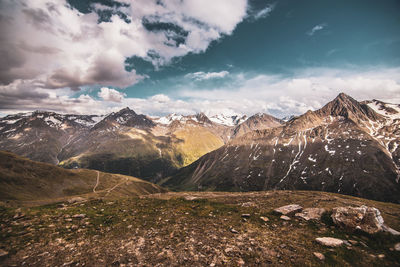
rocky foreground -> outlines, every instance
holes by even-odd
[[[191,193],[163,193],[137,198],[115,200],[85,199],[36,207],[11,208],[4,205],[0,210],[0,265],[5,266],[193,266],[241,266],[292,265],[381,266],[400,266],[400,236],[396,230],[400,230],[400,205],[380,202],[321,192],[291,191],[271,191],[252,193],[195,192]]]

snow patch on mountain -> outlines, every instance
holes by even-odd
[[[247,120],[247,116],[235,115],[229,116],[222,114],[218,114],[213,116],[212,116],[209,118],[212,122],[228,126],[235,126]]]
[[[385,103],[377,100],[373,100],[367,105],[371,108],[376,112],[381,115],[388,117],[393,120],[396,119],[400,119],[400,105],[396,104]]]
[[[154,122],[159,124],[168,125],[172,123],[174,121],[185,122],[189,120],[189,119],[193,120],[197,122],[198,121],[196,117],[192,116],[188,116],[178,115],[174,113],[166,116],[161,117],[157,117],[153,118],[153,120]]]

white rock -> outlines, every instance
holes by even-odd
[[[322,215],[327,211],[323,208],[307,208],[302,211],[302,212],[294,214],[296,215],[294,216],[299,217],[307,221],[310,220],[320,220]]]
[[[299,212],[303,209],[300,205],[296,204],[292,204],[284,206],[274,209],[274,211],[283,215],[291,215]]]
[[[344,207],[338,207],[333,209],[332,216],[333,222],[341,227],[353,230],[359,229],[370,234],[375,234],[375,233],[383,231],[384,221],[378,209],[371,207],[363,206],[357,207],[350,207],[352,206]]]
[[[320,260],[322,261],[325,260],[325,256],[321,253],[317,252],[315,252],[313,253],[315,257],[316,257]]]
[[[321,238],[316,238],[316,241],[322,245],[332,247],[338,247],[344,244],[344,241],[340,239],[329,237],[319,237]]]

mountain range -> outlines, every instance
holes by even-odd
[[[134,176],[159,184],[174,190],[193,190],[244,191],[279,189],[321,190],[386,201],[399,202],[400,156],[400,105],[386,103],[376,100],[359,102],[342,92],[333,100],[320,109],[281,120],[267,114],[259,113],[249,117],[217,115],[208,117],[203,113],[185,116],[173,114],[163,117],[153,117],[139,114],[128,108],[102,116],[61,114],[43,111],[10,115],[0,119],[0,148],[37,161],[55,164],[67,168],[85,168]]]
[[[277,189],[290,190],[316,190],[340,193],[383,201],[400,202],[400,148],[400,105],[388,104],[377,100],[358,102],[349,96],[342,93],[319,110],[311,111],[292,119],[280,126],[268,129],[251,131],[229,142],[218,149],[207,154],[167,179],[163,180],[161,184],[176,190],[239,191],[253,191]]]
[[[280,120],[266,114],[257,114],[248,118],[244,116],[227,116],[219,115],[208,118],[204,113],[186,116],[172,114],[165,117],[152,117],[136,113],[127,107],[119,111],[104,116],[60,114],[42,111],[10,115],[0,119],[0,150],[10,151],[37,161],[55,164],[68,168],[88,168],[107,172],[124,174],[142,178],[154,182],[193,162],[203,155],[220,147],[229,141],[255,129],[262,129],[282,124]]]

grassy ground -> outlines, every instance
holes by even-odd
[[[329,216],[325,216],[322,222],[307,222],[293,218],[289,221],[283,221],[271,210],[284,204],[297,203],[305,207],[323,207],[329,209],[336,206],[367,204],[379,208],[388,225],[398,230],[400,225],[400,205],[391,204],[320,192],[305,192],[273,191],[252,193],[171,193],[157,194],[144,197],[121,199],[113,201],[97,199],[78,204],[56,204],[18,209],[2,207],[0,211],[0,248],[10,253],[6,256],[0,259],[0,265],[54,266],[146,266],[236,266],[293,265],[314,266],[323,264],[333,266],[398,266],[400,262],[400,252],[393,250],[394,243],[400,242],[400,238],[384,234],[370,236],[360,233],[349,233],[332,225]],[[332,248],[323,247],[315,242],[315,237],[329,236],[358,241],[355,245]],[[321,252],[327,258],[322,262],[314,256],[312,252]],[[261,221],[260,216],[269,218],[268,222]],[[241,214],[250,214],[250,218],[243,218]],[[73,215],[85,214],[80,218]]]

